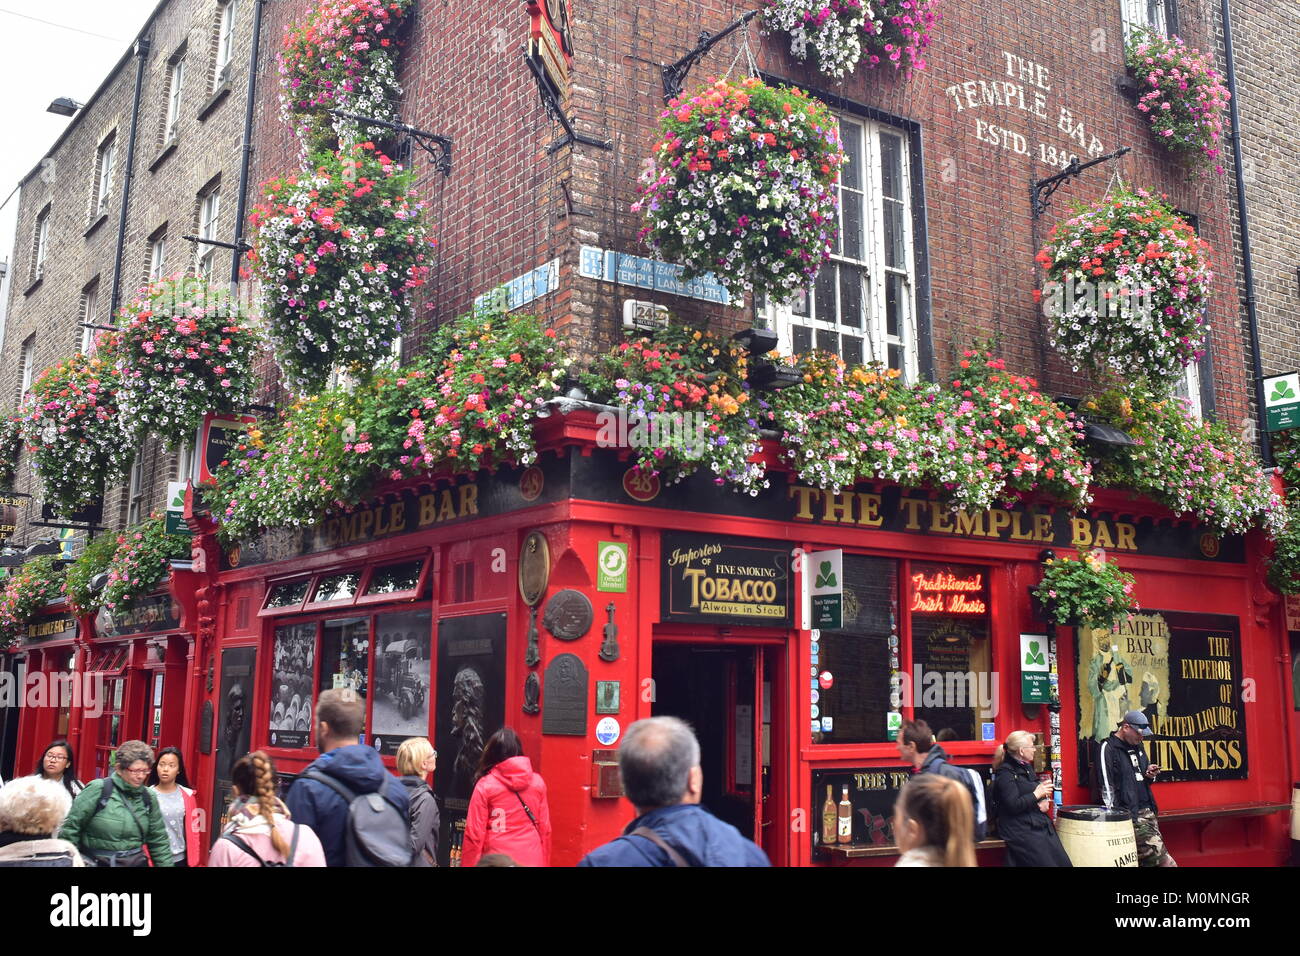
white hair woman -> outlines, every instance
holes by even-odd
[[[72,798],[61,782],[33,776],[16,779],[0,789],[0,866],[31,866],[84,867],[85,863],[74,845],[54,836],[71,806]]]
[[[994,758],[991,813],[996,820],[998,832],[1007,845],[1007,865],[1017,867],[1072,867],[1047,812],[1053,788],[1050,781],[1038,782],[1034,771],[1033,762],[1037,746],[1034,736],[1026,731],[1013,731],[999,748]]]

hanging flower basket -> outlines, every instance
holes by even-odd
[[[909,74],[927,69],[924,54],[932,41],[932,33],[940,18],[937,8],[939,0],[882,0],[871,5],[875,13],[867,17],[864,27],[867,35],[864,40],[868,64],[873,67],[882,62],[889,62],[896,70],[903,69]]]
[[[28,562],[14,572],[0,588],[0,650],[13,645],[21,636],[28,623],[50,602],[58,600],[62,595],[63,575],[51,556],[44,556]]]
[[[869,0],[765,0],[766,8],[763,14],[764,25],[770,30],[779,30],[790,34],[792,55],[801,60],[811,58],[822,73],[839,78],[854,71],[863,52],[864,31],[876,33],[880,26],[878,21],[872,24],[875,29],[867,30],[866,19],[874,9]]]
[[[1094,552],[1088,552],[1081,559],[1050,558],[1045,561],[1042,580],[1031,593],[1044,609],[1049,620],[1057,625],[1109,629],[1138,608],[1132,600],[1134,577]]]
[[[110,360],[78,354],[48,369],[38,378],[22,411],[24,437],[32,453],[32,462],[44,485],[45,501],[64,517],[100,499],[106,486],[120,482],[129,470],[133,451],[124,437],[117,401],[119,375]]]
[[[768,485],[763,464],[750,461],[758,452],[759,408],[746,383],[747,360],[737,346],[718,341],[711,333],[682,326],[672,326],[654,334],[630,339],[596,361],[583,383],[594,396],[619,408],[619,417],[607,416],[597,440],[604,445],[627,447],[638,470],[646,476],[658,476],[664,485],[674,484],[698,471],[711,472],[714,482],[754,496]]]
[[[116,546],[107,565],[107,581],[99,597],[100,604],[111,611],[128,607],[139,598],[152,592],[167,579],[171,560],[187,559],[191,553],[191,540],[185,536],[165,533],[165,516],[154,512],[145,522],[127,529],[116,537]]]
[[[415,0],[321,0],[303,24],[287,30],[279,57],[282,118],[303,142],[304,155],[366,140],[390,137],[392,132],[380,127],[362,127],[358,122],[330,114],[331,109],[398,123],[398,103],[402,91],[397,80],[401,25]]]
[[[8,490],[12,489],[16,471],[17,460],[23,444],[21,421],[18,417],[5,416],[0,418],[0,490]]]
[[[633,210],[643,212],[647,224],[640,234],[663,259],[683,265],[688,280],[711,272],[737,300],[749,291],[781,304],[810,283],[830,254],[837,234],[838,201],[833,185],[845,160],[834,119],[825,105],[798,90],[769,86],[754,78],[735,82],[721,79],[694,97],[673,100],[660,118],[660,139]]]
[[[1088,419],[1117,427],[1139,443],[1133,446],[1110,446],[1100,454],[1095,468],[1100,484],[1129,488],[1164,504],[1176,513],[1191,513],[1218,534],[1243,534],[1260,525],[1273,537],[1282,532],[1286,513],[1282,500],[1273,492],[1271,476],[1251,447],[1234,431],[1222,423],[1201,421],[1190,414],[1181,399],[1160,397],[1132,386],[1109,391],[1083,402],[1080,410]]]
[[[1196,172],[1211,167],[1222,176],[1223,112],[1230,98],[1227,87],[1211,64],[1211,57],[1188,47],[1179,36],[1167,38],[1145,31],[1135,31],[1126,42],[1126,63],[1137,88],[1136,106],[1148,119],[1157,143],[1187,162]]]
[[[258,342],[239,301],[226,290],[211,286],[201,278],[175,275],[143,289],[140,295],[117,314],[118,328],[113,347],[120,374],[118,397],[121,419],[133,442],[152,432],[170,449],[192,440],[205,412],[230,413],[247,406],[255,386],[253,368]]]
[[[1035,258],[1046,271],[1046,284],[1034,297],[1041,299],[1051,341],[1076,370],[1085,367],[1099,374],[1112,373],[1127,380],[1142,376],[1155,386],[1168,387],[1179,379],[1187,365],[1201,357],[1207,328],[1203,312],[1213,283],[1209,247],[1168,205],[1143,190],[1121,190],[1094,205],[1076,205],[1073,216],[1053,228],[1047,244]]]
[[[323,388],[332,367],[340,366],[367,374],[390,357],[394,340],[401,334],[412,291],[426,282],[435,241],[428,235],[424,204],[410,195],[412,176],[367,142],[338,153],[318,156],[316,172],[273,180],[264,187],[265,198],[253,213],[254,249],[249,255],[253,271],[261,283],[263,316],[277,361],[291,386],[302,392]]]
[[[91,582],[101,574],[106,573],[118,546],[118,539],[115,534],[101,534],[89,541],[65,572],[64,590],[69,606],[76,615],[95,614],[102,605],[102,589],[92,589]]]

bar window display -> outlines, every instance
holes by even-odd
[[[978,566],[913,562],[908,572],[908,603],[911,622],[911,696],[915,719],[927,721],[939,740],[994,740],[995,734],[992,722],[995,692],[991,670],[989,592],[989,569]]]

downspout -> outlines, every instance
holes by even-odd
[[[1229,137],[1233,147],[1235,178],[1238,209],[1238,226],[1242,251],[1243,275],[1257,419],[1256,424],[1261,454],[1266,463],[1271,462],[1271,449],[1266,424],[1262,362],[1260,351],[1247,202],[1245,189],[1233,46],[1229,0],[1221,0],[1221,16],[1224,39],[1227,83],[1229,94],[1231,133]]]
[[[133,103],[131,124],[126,161],[126,168],[119,222],[110,306],[110,315],[115,314],[120,303],[122,268],[128,213],[135,167],[134,163],[145,67],[151,44],[150,39],[142,36],[137,39],[135,45],[135,54],[137,58],[137,72]]]
[[[253,149],[252,142],[252,132],[263,8],[266,0],[255,0],[252,42],[248,71],[248,85],[241,153],[241,165],[237,199],[234,244],[230,281],[233,287],[240,281],[239,273],[244,237],[248,184]]]

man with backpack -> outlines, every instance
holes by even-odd
[[[376,750],[359,742],[365,715],[364,701],[351,689],[335,689],[322,692],[318,700],[316,714],[316,739],[321,755],[298,777],[288,791],[286,803],[295,822],[310,827],[320,839],[328,866],[410,866],[409,797],[399,779],[388,772]]]
[[[947,753],[936,741],[928,724],[923,720],[903,721],[898,735],[896,746],[901,757],[912,764],[914,774],[932,773],[947,777],[961,783],[971,798],[974,827],[974,838],[977,842],[985,837],[987,827],[983,796],[983,785],[978,775],[949,762]]]

